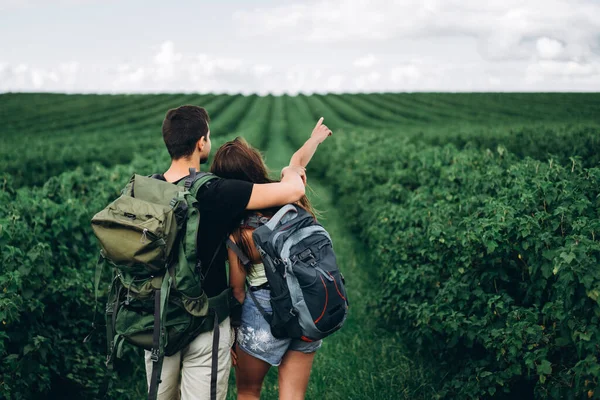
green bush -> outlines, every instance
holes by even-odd
[[[83,345],[83,339],[90,333],[94,314],[93,280],[99,247],[90,225],[91,217],[117,197],[121,189],[134,173],[148,174],[167,170],[170,160],[167,151],[163,148],[135,155],[131,163],[108,168],[94,164],[50,178],[42,187],[23,187],[15,190],[11,175],[0,174],[0,261],[2,268],[0,275],[0,381],[0,398],[12,399],[59,398],[69,395],[78,398],[92,398],[97,394],[106,374],[106,333],[100,325],[89,343]],[[146,389],[145,372],[142,351],[126,345],[123,359],[115,365],[119,373],[111,377],[113,385],[110,398],[142,398]],[[97,323],[102,326],[105,297],[98,301]],[[232,136],[219,136],[212,143],[217,147]],[[102,288],[108,289],[109,273],[105,273]]]
[[[599,347],[600,243],[600,169],[582,169],[577,162],[566,165],[529,159],[520,160],[500,147],[497,152],[409,144],[393,136],[362,132],[337,139],[327,176],[337,189],[340,204],[372,253],[382,281],[382,292],[377,308],[384,323],[400,331],[414,348],[437,358],[443,371],[440,394],[448,398],[479,398],[507,394],[541,398],[578,398],[595,392],[600,376]]]
[[[600,125],[592,123],[578,124],[530,124],[523,125],[504,125],[490,127],[485,125],[449,126],[442,129],[437,128],[411,135],[413,141],[423,141],[435,145],[441,145],[452,143],[461,148],[472,146],[484,149],[495,149],[499,146],[503,146],[512,153],[520,158],[529,157],[544,161],[549,158],[553,158],[563,164],[570,163],[573,156],[585,167],[600,167],[600,161]]]
[[[100,327],[87,346],[81,342],[90,333],[94,307],[92,284],[98,247],[90,228],[91,216],[119,194],[119,190],[135,170],[133,166],[110,169],[95,167],[92,174],[85,174],[78,170],[51,179],[41,188],[24,188],[17,191],[7,190],[0,192],[0,259],[3,269],[0,279],[0,319],[4,328],[0,333],[0,353],[2,357],[0,373],[0,397],[8,399],[22,399],[45,398],[49,395],[60,397],[66,393],[88,398],[97,393],[106,373],[103,361],[105,357],[105,333]],[[126,353],[124,365],[143,365],[140,354],[130,350]],[[104,323],[100,312],[96,323]],[[102,298],[99,303],[99,311],[103,309]]]
[[[166,104],[203,101],[211,114],[214,148],[233,130],[261,148],[284,149],[286,140],[300,147],[321,115],[336,134],[323,144],[311,165],[310,177],[326,177],[325,184],[336,188],[338,206],[371,251],[383,289],[373,308],[383,324],[400,332],[415,349],[439,360],[441,395],[450,398],[497,397],[501,394],[560,398],[598,396],[598,305],[598,169],[581,169],[598,165],[598,94],[418,94],[269,97],[209,95],[111,96],[24,94],[0,94],[0,114],[6,121],[0,140],[5,146],[0,171],[0,399],[93,398],[104,377],[105,339],[101,326],[88,344],[81,343],[90,330],[94,307],[92,281],[98,247],[89,225],[90,217],[113,199],[133,172],[149,173],[166,168],[169,160],[158,135]],[[118,380],[114,376],[110,398],[143,398],[145,389],[142,355],[127,345]],[[111,166],[131,160],[136,149],[143,153],[129,165],[106,168],[90,162]],[[284,163],[287,159],[276,151],[269,162]],[[556,161],[545,162],[551,153]]]

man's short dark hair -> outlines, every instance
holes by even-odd
[[[208,134],[210,120],[207,111],[202,107],[190,105],[185,105],[168,111],[162,125],[162,133],[165,144],[170,155],[173,160],[191,156],[193,154],[196,143],[203,137]]]

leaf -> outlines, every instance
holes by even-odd
[[[493,253],[494,251],[498,246],[496,242],[494,241],[486,241],[485,244],[488,254]]]
[[[587,296],[593,300],[597,302],[600,294],[598,290],[592,290],[587,292]]]
[[[563,252],[560,255],[560,257],[568,264],[570,264],[576,257],[576,255],[572,252],[567,253]]]
[[[554,250],[545,250],[542,252],[542,256],[546,259],[550,261],[554,260],[556,256],[556,251]]]
[[[26,355],[35,349],[33,345],[29,344],[27,344],[26,346],[25,344],[23,351],[23,355]]]
[[[548,360],[542,360],[542,362],[541,363],[537,365],[537,371],[538,375],[549,375],[552,373],[552,369],[551,364]]]

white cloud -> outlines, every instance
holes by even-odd
[[[496,77],[492,76],[491,75],[488,79],[489,84],[493,87],[498,87],[503,84],[502,80]]]
[[[272,32],[280,29],[297,27],[300,22],[304,19],[306,10],[303,5],[291,4],[283,8],[275,8],[269,10],[269,17],[260,20],[261,26],[260,28],[265,32]],[[252,12],[244,11],[235,11],[232,16],[234,22],[240,21],[245,23],[259,12],[259,9]]]
[[[592,90],[594,82],[596,89],[600,80],[600,63],[580,63],[573,61],[540,60],[540,61],[530,64],[527,69],[527,82],[529,84],[559,79],[566,82],[581,82],[590,84],[589,89]]]
[[[66,7],[83,5],[97,3],[101,3],[105,4],[110,1],[115,1],[113,0],[55,0],[49,5],[50,1],[46,0],[0,0],[0,11],[8,11],[22,9],[31,9],[50,5],[53,6]]]
[[[378,60],[374,55],[370,54],[368,55],[355,60],[353,64],[355,67],[362,68],[370,68],[374,66],[378,61]]]
[[[526,2],[519,0],[490,0],[483,2],[476,0],[408,0],[400,1],[378,0],[328,0],[308,3],[287,3],[274,7],[237,12],[234,17],[239,30],[257,36],[267,37],[275,35],[297,42],[338,43],[353,43],[357,41],[381,41],[393,39],[430,38],[456,36],[474,37],[479,41],[483,56],[492,59],[519,59],[535,50],[530,38],[553,36],[561,42],[585,43],[596,40],[600,27],[600,3],[592,0],[530,0]],[[287,15],[293,15],[293,23],[283,23]]]
[[[550,59],[557,58],[562,52],[564,48],[563,44],[556,40],[545,37],[537,39],[536,45],[537,51],[541,58]]]
[[[344,76],[343,76],[339,74],[337,74],[330,76],[327,80],[325,86],[326,91],[329,92],[337,92],[341,90],[342,88],[342,84],[345,80]]]
[[[166,41],[160,45],[160,49],[158,53],[154,57],[154,62],[159,65],[170,65],[175,63],[181,61],[182,56],[180,53],[176,53],[174,49],[174,45],[172,41]]]
[[[271,6],[259,8],[245,4],[231,7],[231,20],[219,20],[219,29],[207,42],[197,46],[174,32],[172,40],[144,43],[143,35],[136,41],[117,41],[110,54],[89,54],[87,59],[63,41],[56,48],[57,59],[51,60],[47,52],[35,50],[20,58],[11,58],[8,52],[0,56],[0,91],[137,92],[155,92],[286,93],[423,90],[600,90],[600,2],[593,0],[493,0],[484,2],[473,0],[313,0],[302,2],[276,2]],[[41,5],[43,0],[0,0],[0,8]],[[88,2],[100,4],[99,0],[59,0],[59,5],[80,4],[68,11],[85,10]],[[23,35],[15,29],[15,36]]]
[[[413,82],[421,78],[421,72],[420,68],[413,64],[406,64],[408,65],[399,66],[395,67],[390,70],[390,78],[393,83],[398,84],[402,84],[406,83]]]
[[[146,76],[145,70],[141,67],[133,68],[128,65],[122,65],[117,68],[118,73],[116,78],[113,82],[113,88],[117,89],[122,88],[126,88],[138,85],[145,80]]]
[[[278,32],[286,32],[298,40],[305,40],[311,42],[331,42],[347,40],[351,38],[364,38],[379,39],[386,37],[386,32],[380,30],[376,26],[384,23],[386,15],[381,3],[374,7],[369,7],[369,0],[337,0],[290,4],[269,8],[260,8],[249,11],[239,11],[233,14],[234,20],[241,32],[258,36],[268,35]]]
[[[370,87],[374,87],[380,79],[381,75],[377,72],[374,71],[367,74],[361,75],[356,78],[354,82],[356,88],[360,91],[368,91]]]
[[[259,77],[264,76],[269,74],[272,70],[273,69],[271,65],[263,64],[258,64],[254,66],[253,67],[253,71],[255,75]]]

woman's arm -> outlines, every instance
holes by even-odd
[[[264,184],[254,184],[252,193],[246,209],[251,210],[257,210],[296,202],[305,195],[305,191],[306,177],[304,169],[313,156],[319,144],[323,142],[332,132],[326,125],[322,124],[324,118],[320,118],[312,132],[311,137],[291,158],[290,165],[282,170],[281,177],[281,182]]]
[[[242,265],[240,265],[238,256],[230,249],[228,249],[229,269],[229,284],[232,289],[234,297],[241,303],[243,303],[245,298],[245,290],[246,272]],[[233,240],[233,239],[230,235],[230,239]]]
[[[306,167],[312,158],[319,144],[323,142],[326,138],[332,134],[332,132],[326,125],[322,124],[324,118],[321,117],[314,128],[310,138],[305,143],[299,150],[295,152],[290,161],[290,166],[300,166],[304,168]]]

